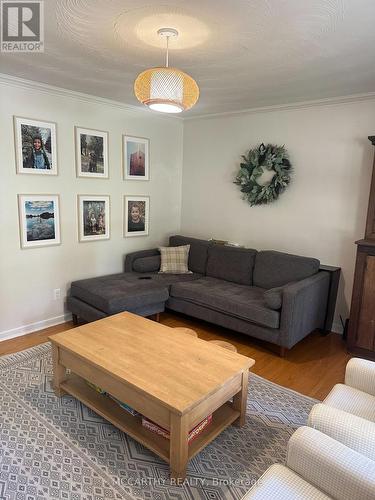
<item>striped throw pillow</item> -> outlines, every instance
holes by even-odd
[[[191,273],[188,268],[188,259],[189,255],[190,245],[182,245],[184,246],[170,247],[158,247],[161,255],[161,264],[159,273],[174,274],[184,274]]]

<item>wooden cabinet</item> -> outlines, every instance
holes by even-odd
[[[351,307],[348,334],[348,349],[354,354],[371,359],[375,359],[375,161],[374,163],[366,226],[366,234],[364,239],[356,242],[357,246],[357,254]],[[375,144],[375,136],[368,137],[374,146]]]

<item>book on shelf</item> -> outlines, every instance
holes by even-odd
[[[142,425],[149,430],[167,439],[170,439],[170,432],[142,415]],[[212,414],[206,417],[191,430],[188,435],[188,443],[190,443],[200,435],[209,425],[212,421]]]
[[[110,394],[107,395],[113,400],[123,409],[129,413],[133,416],[140,416],[141,414],[127,404],[119,400]]]

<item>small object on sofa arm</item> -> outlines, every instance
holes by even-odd
[[[144,273],[148,273],[152,272],[159,271],[160,267],[161,261],[160,255],[156,255],[154,256],[142,257],[134,260],[133,265],[133,269],[135,272]]]

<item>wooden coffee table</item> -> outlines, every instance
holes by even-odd
[[[188,461],[231,424],[242,426],[245,421],[248,379],[248,370],[256,363],[251,359],[194,337],[174,334],[174,329],[130,313],[124,312],[50,337],[53,350],[53,387],[58,396],[68,393],[76,398],[169,463],[172,477],[179,481],[185,478]],[[87,384],[85,380],[95,384],[169,431],[170,441],[142,427],[141,418],[132,416],[107,396],[98,393]],[[213,416],[212,422],[195,440],[188,444],[188,432],[212,412]]]

